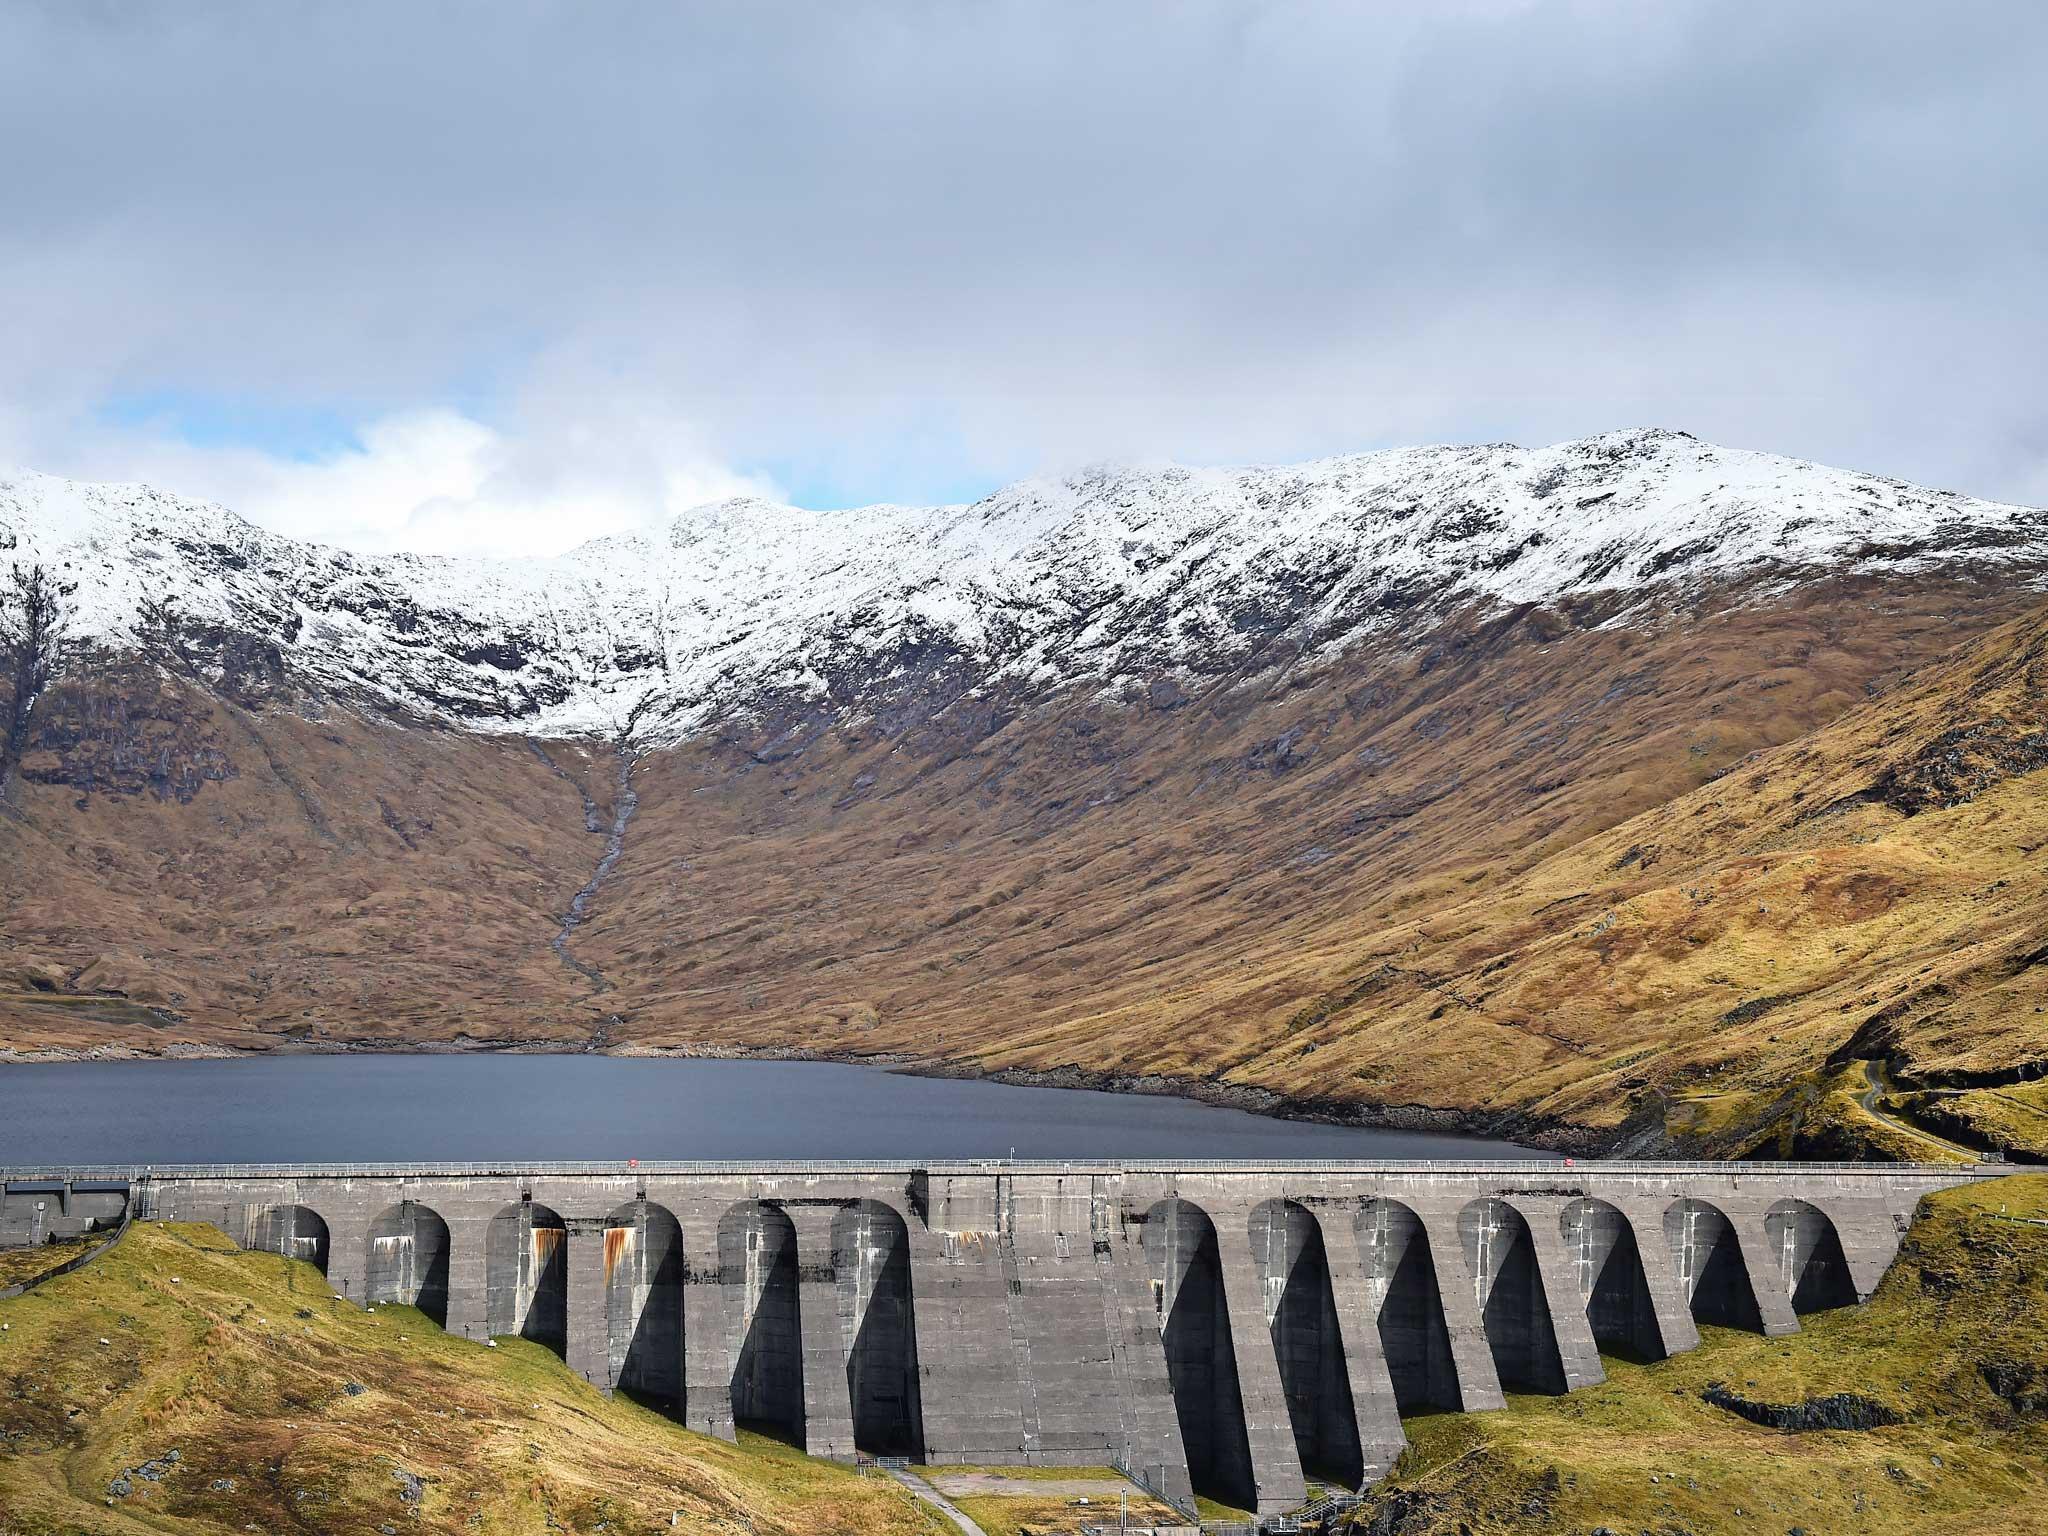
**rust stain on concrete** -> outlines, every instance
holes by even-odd
[[[565,1230],[558,1227],[537,1227],[531,1231],[532,1253],[537,1267],[545,1267],[560,1248],[566,1236]]]
[[[613,1227],[607,1229],[604,1236],[604,1270],[606,1282],[610,1282],[616,1265],[633,1247],[635,1236],[634,1229],[629,1227]]]

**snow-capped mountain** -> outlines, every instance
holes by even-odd
[[[885,715],[998,688],[1024,697],[1071,684],[1111,689],[1217,675],[1268,653],[1310,661],[1473,605],[1517,605],[1602,596],[1606,623],[1648,618],[1654,594],[1738,579],[1773,585],[1840,571],[1918,572],[1960,562],[1998,565],[2029,584],[2048,574],[2048,514],[1642,430],[1531,450],[1502,445],[1389,450],[1290,467],[1109,469],[1014,484],[973,505],[812,511],[745,499],[697,509],[658,531],[592,542],[558,558],[511,560],[363,556],[273,535],[227,510],[139,485],[90,485],[29,473],[0,477],[0,558],[43,560],[75,585],[75,631],[117,646],[142,643],[145,600],[168,600],[182,627],[274,648],[286,674],[304,684],[481,730],[670,741],[765,710]]]

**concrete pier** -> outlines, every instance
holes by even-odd
[[[1380,1477],[1402,1446],[1400,1412],[1498,1407],[1503,1389],[1564,1392],[1602,1379],[1601,1350],[1654,1359],[1696,1345],[1698,1321],[1788,1333],[1801,1313],[1867,1298],[1892,1260],[1920,1197],[1997,1171],[1946,1166],[1492,1162],[1384,1164],[929,1164],[136,1167],[0,1170],[0,1243],[36,1241],[115,1222],[132,1199],[139,1218],[213,1222],[242,1244],[314,1263],[353,1302],[412,1304],[463,1336],[522,1335],[553,1349],[596,1386],[665,1401],[693,1428],[730,1439],[738,1422],[761,1423],[815,1454],[1057,1466],[1120,1463],[1179,1499],[1196,1489],[1271,1513],[1301,1504],[1308,1478],[1358,1484]]]

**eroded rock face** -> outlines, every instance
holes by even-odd
[[[1997,715],[1946,731],[1904,763],[1890,766],[1861,798],[1885,804],[1905,815],[1952,808],[2011,778],[2048,768],[2048,730],[2029,730]]]
[[[2024,1417],[2048,1416],[2048,1375],[2036,1361],[1999,1360],[1986,1363],[1979,1368],[1982,1378],[1991,1391],[2017,1415]]]
[[[154,668],[132,657],[100,657],[76,667],[43,698],[32,718],[21,769],[31,782],[75,788],[80,794],[149,795],[161,801],[190,802],[206,784],[234,778],[239,770],[211,714],[198,706],[191,694],[167,687]]]

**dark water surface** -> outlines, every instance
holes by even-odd
[[[0,1066],[0,1165],[231,1162],[875,1159],[912,1162],[1010,1156],[1027,1159],[1480,1159],[1546,1156],[1497,1140],[1283,1121],[1187,1100],[905,1076],[865,1066],[802,1062],[519,1055],[353,1055]]]

